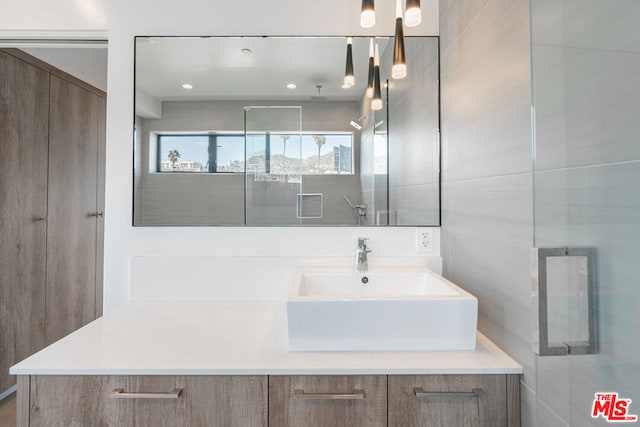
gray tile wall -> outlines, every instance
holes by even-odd
[[[442,120],[442,199],[443,207],[442,230],[442,246],[445,276],[479,298],[479,329],[524,366],[522,416],[523,426],[535,426],[536,410],[536,361],[531,349],[530,280],[530,252],[533,231],[530,105],[531,101],[530,64],[529,4],[528,0],[440,0]]]
[[[439,124],[438,85],[439,71],[437,38],[405,38],[405,47],[407,59],[407,77],[400,80],[392,80],[389,86],[388,106],[389,120],[389,151],[389,209],[395,224],[402,225],[439,225],[439,159],[438,136]],[[388,64],[384,64],[386,70],[391,68],[393,46],[390,42],[385,51],[384,58]]]

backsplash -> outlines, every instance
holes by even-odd
[[[286,301],[295,268],[301,266],[354,265],[354,256],[347,257],[307,256],[152,256],[148,257],[133,257],[131,261],[131,278],[130,301]],[[401,265],[406,266],[427,266],[438,273],[442,273],[442,259],[434,254],[417,256],[379,257],[371,256],[368,267]]]

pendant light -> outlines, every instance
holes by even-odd
[[[374,88],[374,39],[370,37],[369,56],[368,81],[366,92],[366,98],[373,98]]]
[[[393,63],[391,75],[393,79],[400,79],[405,78],[407,74],[407,70],[405,58],[402,10],[402,0],[396,0],[396,14],[395,35],[394,42]]]
[[[375,11],[374,0],[362,0],[361,11],[361,27],[366,28],[372,28],[375,24]]]
[[[419,25],[421,22],[421,15],[420,0],[406,0],[406,6],[404,18],[404,22],[407,27],[413,27]]]
[[[352,87],[355,83],[354,69],[353,62],[352,44],[353,42],[352,37],[347,37],[347,46],[346,61],[345,74],[343,83],[343,87],[347,88]]]
[[[371,109],[375,111],[383,109],[383,102],[381,94],[380,73],[380,67],[379,50],[377,42],[375,45],[374,58],[374,89],[373,96],[371,104]]]

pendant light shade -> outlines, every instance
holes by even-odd
[[[369,56],[368,78],[368,82],[366,92],[366,98],[373,98],[374,88],[374,42],[373,38],[370,39]]]
[[[371,109],[375,111],[383,109],[383,102],[381,94],[380,71],[379,52],[379,48],[376,42],[375,48],[374,59],[374,87],[373,96],[371,104]]]
[[[393,79],[400,79],[405,78],[407,74],[407,70],[405,58],[404,39],[403,29],[402,8],[401,0],[397,0],[396,5],[396,16],[395,37],[394,42],[393,63],[391,75]]]
[[[361,27],[366,28],[372,28],[375,24],[375,11],[374,0],[362,0],[361,13]]]
[[[344,87],[350,87],[354,85],[355,81],[353,61],[352,44],[353,42],[351,37],[347,37],[347,42],[346,63],[344,81],[343,83]]]
[[[404,22],[407,27],[413,27],[419,25],[421,22],[421,15],[420,0],[406,0],[406,8],[404,18]]]

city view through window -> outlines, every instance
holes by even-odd
[[[204,134],[158,135],[158,172],[215,173],[257,173],[280,174],[353,174],[353,135],[349,133],[308,133],[302,134],[263,133],[247,135],[245,157],[245,134]]]

